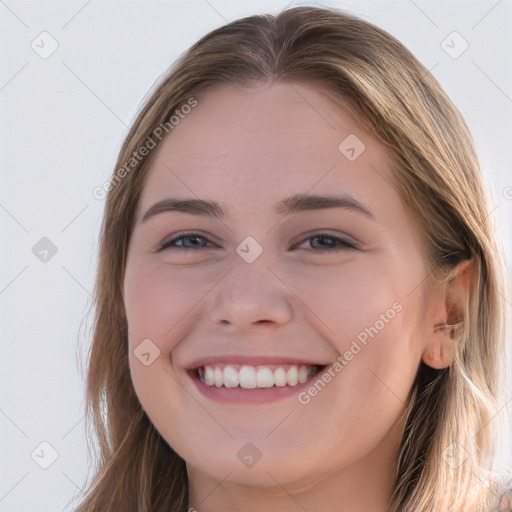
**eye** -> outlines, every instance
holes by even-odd
[[[316,233],[298,242],[293,244],[292,249],[297,248],[305,242],[311,241],[310,247],[316,252],[329,252],[352,249],[359,249],[358,245],[354,242],[325,233]],[[197,250],[209,247],[206,244],[211,243],[208,239],[196,232],[185,232],[164,241],[160,244],[158,251],[162,251],[168,249],[184,251],[191,250]],[[182,242],[180,246],[178,242]]]
[[[311,242],[309,247],[313,247],[313,250],[317,252],[335,252],[340,250],[359,249],[359,245],[354,242],[341,238],[325,233],[315,233],[302,241],[294,244],[293,248],[299,247],[301,245],[305,242]]]
[[[187,233],[182,233],[172,238],[165,240],[160,244],[159,251],[162,251],[166,249],[180,250],[201,249],[206,246],[200,242],[203,241],[207,243],[209,241],[203,236],[197,233],[193,232],[185,232]],[[177,245],[178,242],[183,242],[183,245]]]

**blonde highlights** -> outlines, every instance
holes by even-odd
[[[337,10],[298,6],[275,15],[252,16],[222,26],[201,38],[177,62],[153,92],[135,120],[121,148],[115,169],[120,169],[145,142],[181,106],[211,88],[228,84],[241,85],[270,81],[291,83],[305,81],[317,84],[350,106],[362,123],[378,137],[392,155],[394,186],[424,231],[429,269],[428,283],[449,283],[458,262],[472,261],[475,280],[464,306],[450,317],[457,348],[452,367],[437,371],[421,364],[410,397],[406,426],[400,449],[391,512],[491,511],[494,496],[491,488],[480,484],[479,476],[491,468],[500,426],[494,417],[504,404],[506,319],[503,259],[488,208],[489,202],[470,135],[462,117],[431,74],[392,36],[367,22]],[[188,506],[188,488],[185,462],[169,447],[154,428],[137,399],[130,377],[127,348],[127,328],[121,288],[136,207],[155,151],[151,152],[108,192],[101,235],[100,258],[95,292],[96,308],[87,380],[86,401],[91,432],[100,442],[95,474],[77,512],[110,511],[186,511]],[[446,454],[451,446],[461,450],[461,465],[449,464]]]

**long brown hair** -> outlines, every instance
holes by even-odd
[[[385,144],[393,158],[393,176],[397,191],[422,227],[428,249],[426,256],[431,271],[427,283],[449,282],[457,263],[472,259],[476,276],[465,305],[452,320],[458,343],[454,362],[449,369],[435,371],[421,363],[410,397],[407,422],[401,444],[391,511],[436,512],[454,510],[491,510],[494,488],[484,486],[477,477],[491,467],[499,425],[494,416],[503,404],[505,377],[504,357],[506,329],[504,267],[472,139],[462,117],[431,74],[391,35],[367,22],[335,9],[296,7],[274,15],[253,16],[232,22],[207,34],[182,55],[153,92],[137,116],[122,145],[106,201],[96,285],[93,340],[89,356],[86,397],[90,435],[99,441],[93,477],[76,512],[182,511],[188,508],[188,483],[185,463],[159,435],[139,403],[131,381],[128,360],[127,327],[122,291],[125,263],[136,209],[155,150],[126,167],[133,154],[153,139],[158,126],[171,128],[169,120],[184,104],[201,100],[201,94],[210,87],[264,81],[292,82],[309,81],[327,89],[351,107],[365,126]],[[447,449],[462,459],[459,465],[446,462]]]

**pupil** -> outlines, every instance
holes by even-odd
[[[188,237],[186,240],[192,241],[192,245],[195,246],[196,246],[200,245],[199,238],[197,237]]]
[[[334,240],[324,237],[315,237],[316,241],[317,240],[324,242],[319,245],[328,246],[332,246]],[[326,242],[327,240],[327,244]]]

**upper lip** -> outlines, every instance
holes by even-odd
[[[323,362],[313,359],[303,359],[291,356],[267,356],[229,355],[217,356],[203,357],[192,362],[187,367],[188,370],[194,370],[206,366],[211,366],[217,364],[232,364],[256,366],[261,365],[268,365],[273,364],[278,365],[282,365],[286,364],[291,365],[324,366],[332,363],[330,362]]]

